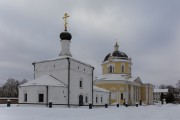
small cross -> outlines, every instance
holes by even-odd
[[[65,23],[64,22],[65,31],[67,31],[67,18],[70,16],[66,13],[65,13],[63,18]]]

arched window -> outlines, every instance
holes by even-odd
[[[123,93],[121,93],[121,100],[123,100]]]
[[[96,96],[96,103],[98,103],[98,96]]]
[[[121,68],[122,73],[124,73],[124,65],[122,65]]]
[[[109,73],[112,73],[113,71],[113,67],[111,66],[109,66]]]

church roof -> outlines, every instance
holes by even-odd
[[[109,60],[109,58],[113,57],[117,59],[126,60],[128,60],[128,56],[123,52],[119,51],[118,48],[119,46],[117,42],[116,41],[115,47],[114,45],[115,49],[112,53],[107,54],[104,59],[104,62]]]
[[[70,33],[66,31],[65,31],[61,33],[60,36],[61,40],[71,40],[72,37]]]
[[[124,81],[135,82],[142,83],[141,79],[138,77],[132,77],[128,79],[129,78],[125,78],[124,74],[103,74],[105,75],[100,75],[100,76],[95,78],[95,81]]]
[[[93,86],[93,90],[97,92],[111,92],[107,90],[96,86]]]
[[[68,58],[72,60],[80,63],[90,67],[95,68],[89,64],[82,62],[73,58],[69,56],[58,56],[58,57],[51,59],[38,62],[34,62],[33,64],[47,62],[54,61],[63,59],[67,59]]]
[[[123,52],[119,51],[115,51],[112,53],[107,54],[105,58],[104,57],[104,61],[106,61],[112,56],[118,59],[127,60],[128,60],[128,56]]]
[[[96,78],[96,80],[127,80],[120,74],[106,74],[102,75]]]
[[[21,85],[20,84],[20,88],[22,86],[56,86],[63,87],[67,87],[67,85],[66,85],[62,82],[49,75],[45,75],[43,76],[38,78],[34,80],[28,82]]]

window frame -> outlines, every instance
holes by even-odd
[[[44,94],[40,93],[39,95],[38,93],[38,102],[40,102],[40,103],[44,102]]]
[[[122,92],[121,94],[121,100],[125,99],[124,98],[124,96]]]
[[[79,88],[82,89],[83,87],[83,80],[80,80],[79,83]]]
[[[27,102],[27,93],[25,93],[24,96],[24,102]]]
[[[98,96],[96,96],[96,103],[98,103]]]

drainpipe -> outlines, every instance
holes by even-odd
[[[149,104],[149,83],[148,85],[148,106]]]
[[[46,98],[47,104],[46,102],[48,108],[48,101],[49,103],[48,97],[48,93],[49,89],[48,91],[48,86],[46,86],[46,94],[47,92]]]
[[[31,64],[34,66],[34,80],[35,78],[35,62]]]
[[[68,64],[68,106],[70,109],[70,60],[67,56]]]
[[[93,87],[94,83],[93,80],[94,74],[94,70],[95,68],[93,66],[92,73],[92,107],[93,105],[93,91],[94,93]]]

